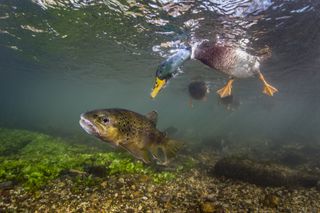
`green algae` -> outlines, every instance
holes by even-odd
[[[157,172],[151,167],[146,166],[141,162],[134,159],[128,155],[123,153],[109,152],[102,152],[96,148],[83,145],[76,145],[68,143],[64,140],[39,133],[22,130],[0,129],[0,150],[2,150],[2,154],[0,158],[0,182],[11,181],[18,184],[22,184],[27,190],[35,190],[40,188],[50,181],[59,177],[63,172],[71,169],[84,172],[86,167],[101,167],[106,168],[106,176],[126,174],[142,174],[150,176],[155,183],[159,183],[172,180],[176,175],[172,172]],[[78,182],[82,182],[85,186],[94,182],[91,174],[86,177],[79,178]]]

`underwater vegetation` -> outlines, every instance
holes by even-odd
[[[319,189],[315,187],[317,179],[313,176],[303,175],[294,170],[286,168],[282,166],[260,163],[243,158],[230,157],[222,158],[213,152],[200,152],[195,155],[189,154],[187,158],[182,152],[174,163],[174,167],[147,166],[126,153],[118,152],[109,152],[98,147],[79,144],[80,138],[73,140],[67,140],[31,131],[8,129],[0,129],[0,145],[2,154],[0,158],[0,210],[9,210],[15,212],[16,209],[26,209],[34,211],[41,209],[48,211],[55,210],[65,212],[71,211],[76,212],[163,212],[225,212],[252,209],[267,212],[306,208],[308,210],[319,209]]]
[[[62,139],[53,137],[43,134],[22,130],[0,129],[0,150],[1,154],[0,161],[0,183],[7,182],[11,182],[14,184],[22,184],[25,189],[32,190],[38,189],[45,185],[47,182],[56,178],[63,174],[73,173],[86,174],[86,178],[81,179],[84,184],[88,183],[97,176],[104,176],[131,173],[142,174],[150,176],[155,183],[171,180],[175,178],[175,172],[163,172],[165,171],[156,172],[152,167],[147,167],[140,162],[133,159],[129,156],[123,153],[108,152],[102,153],[98,148],[81,145],[76,145],[69,143]]]

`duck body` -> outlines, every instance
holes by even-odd
[[[182,49],[161,63],[156,72],[156,80],[151,95],[153,99],[166,84],[169,79],[172,78],[177,71],[178,67],[182,65],[186,61],[190,59],[196,59],[200,61],[204,64],[216,70],[229,76],[230,78],[224,87],[218,90],[217,92],[221,98],[231,96],[232,85],[235,78],[246,78],[256,76],[262,81],[264,88],[263,93],[272,96],[278,90],[269,84],[267,82],[260,71],[260,65],[259,58],[250,54],[239,48],[230,46],[231,45],[217,43],[208,41],[202,41],[201,43],[197,43],[190,48],[186,49]]]
[[[205,41],[197,44],[192,48],[192,52],[191,57],[200,61],[204,64],[208,66],[232,77],[239,78],[246,78],[251,77],[259,73],[259,68],[260,64],[258,58],[254,56],[247,53],[239,48],[235,48],[227,45],[217,44],[210,42]]]

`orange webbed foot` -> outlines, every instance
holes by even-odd
[[[270,96],[273,96],[274,93],[278,92],[278,89],[277,89],[268,83],[266,81],[264,78],[264,77],[260,72],[259,74],[259,78],[263,83],[264,86],[263,93]]]
[[[218,95],[219,93],[220,98],[222,98],[230,96],[232,91],[232,84],[234,80],[235,79],[229,79],[229,80],[225,86],[217,91]]]

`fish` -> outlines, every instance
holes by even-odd
[[[80,125],[87,133],[96,137],[103,141],[108,143],[115,147],[119,147],[129,152],[133,156],[147,164],[151,164],[154,160],[157,164],[164,165],[168,165],[173,158],[175,157],[177,152],[182,148],[183,144],[179,141],[169,138],[165,132],[158,130],[156,126],[158,118],[157,112],[153,111],[145,115],[140,114],[126,109],[116,108],[109,109],[99,109],[83,113],[80,116]]]

